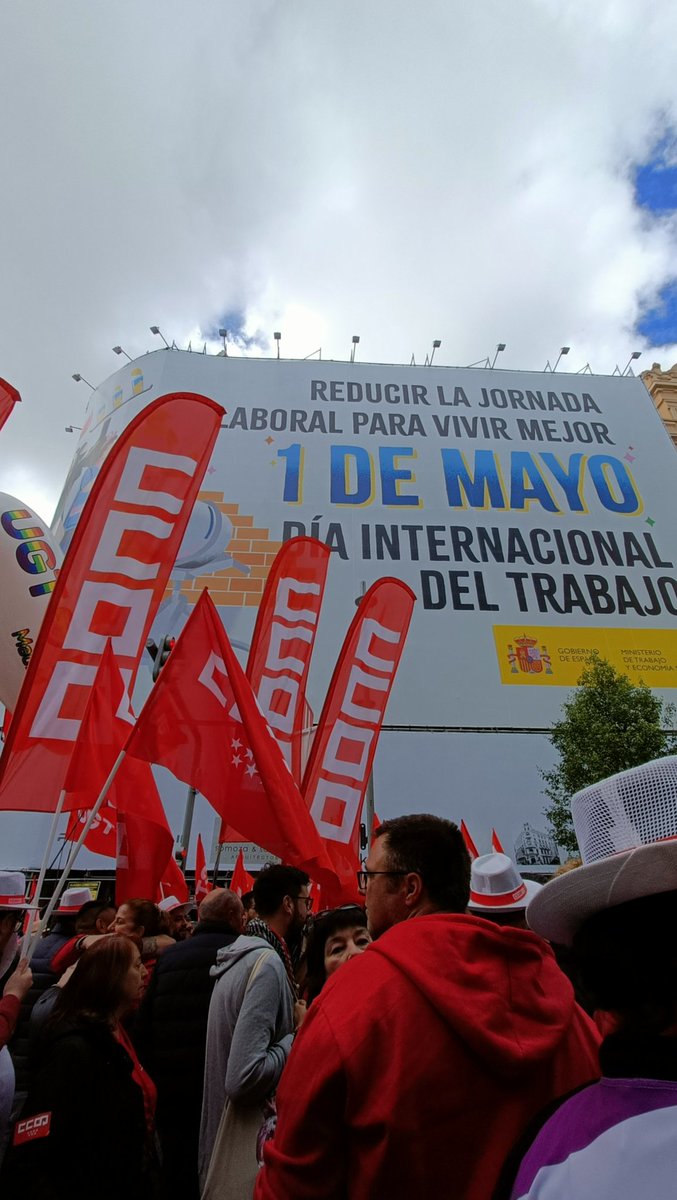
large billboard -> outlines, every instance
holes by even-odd
[[[357,597],[381,575],[395,575],[410,585],[418,597],[411,630],[386,717],[388,727],[375,771],[377,809],[387,816],[400,773],[402,736],[450,734],[421,760],[436,763],[429,807],[441,812],[440,791],[450,792],[449,764],[461,760],[462,731],[524,731],[511,747],[523,773],[507,800],[496,768],[497,819],[507,840],[519,840],[524,819],[545,825],[533,747],[545,743],[532,735],[552,724],[592,649],[669,698],[677,684],[677,462],[673,446],[640,379],[488,370],[229,358],[162,350],[124,367],[94,391],[52,531],[65,549],[102,459],[128,421],[158,394],[186,390],[210,396],[227,409],[210,468],[156,623],[155,634],[178,633],[202,588],[208,586],[236,648],[246,654],[267,571],[281,542],[299,533],[321,537],[332,549],[325,602],[309,685],[309,701],[316,716]],[[452,809],[472,823],[471,800]],[[552,757],[546,745],[539,763],[550,766]],[[404,795],[396,801],[400,811],[412,806]]]

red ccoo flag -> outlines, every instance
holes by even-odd
[[[133,419],[112,447],[95,480],[59,574],[30,660],[0,763],[0,810],[55,812],[88,697],[109,637],[130,695],[149,629],[160,604],[218,434],[223,409],[208,398],[184,392],[159,397]]]
[[[230,884],[230,890],[234,892],[241,898],[246,893],[252,890],[254,882],[254,878],[248,873],[244,865],[244,858],[242,848],[238,854]]]
[[[303,782],[303,795],[340,879],[339,891],[323,886],[323,901],[328,905],[359,899],[355,874],[359,867],[359,822],[377,743],[387,704],[406,639],[415,600],[414,594],[407,585],[396,579],[384,578],[375,583],[362,598],[344,641],[319,721]]]
[[[491,846],[493,852],[497,853],[506,854],[496,832],[492,827],[491,840]]]
[[[246,673],[263,713],[280,743],[295,780],[300,784],[302,775],[305,690],[325,586],[330,552],[325,544],[309,537],[298,537],[286,542],[277,554],[268,576],[258,612],[247,665]]]
[[[18,391],[4,379],[0,378],[0,429],[2,429],[12,412],[16,403],[21,401],[21,397]]]
[[[205,898],[211,889],[208,877],[206,859],[204,848],[200,834],[198,834],[196,852],[195,881],[195,900],[198,905]]]
[[[479,852],[469,832],[464,820],[461,820],[460,829],[465,845],[470,855],[473,860],[480,857]]]
[[[203,591],[142,711],[126,749],[129,754],[163,766],[204,795],[220,815],[238,830],[241,836],[320,879],[335,880],[335,872],[283,756],[282,750],[260,711],[250,685],[234,653],[210,596]]]

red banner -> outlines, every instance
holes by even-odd
[[[401,581],[385,578],[376,582],[363,597],[346,636],[331,682],[317,729],[302,787],[304,797],[342,883],[342,896],[330,895],[323,885],[323,904],[333,904],[357,895],[355,872],[359,867],[359,820],[385,710],[405,642],[415,602],[414,593]]]
[[[496,832],[492,827],[491,838],[491,842],[492,852],[497,853],[505,854],[504,849]]]
[[[254,878],[247,871],[244,864],[243,850],[240,850],[234,868],[229,887],[241,899],[243,895],[252,890],[254,882]]]
[[[93,852],[115,860],[117,852],[117,811],[107,800],[101,807],[94,820],[85,838],[84,845]],[[84,825],[89,816],[89,809],[77,809],[71,813],[65,836],[68,841],[77,841]]]
[[[197,838],[196,853],[195,880],[195,900],[198,905],[208,894],[211,889],[208,877],[206,858],[204,848],[200,834],[199,833]]]
[[[127,747],[128,753],[168,768],[177,778],[194,787],[246,838],[293,865],[335,880],[335,873],[275,737],[263,717],[246,676],[235,655],[211,598],[205,590],[192,612],[141,713]]]
[[[0,378],[0,428],[1,430],[11,414],[16,403],[21,401],[21,397],[18,391],[4,379]]]
[[[117,812],[116,901],[118,905],[127,899],[135,897],[146,898],[156,902],[162,898],[162,883],[170,867],[174,842],[154,780],[150,766],[129,758],[124,765],[127,769],[128,786],[143,788],[149,801],[153,795],[157,803],[155,820],[140,816],[135,812],[121,810],[118,801]]]
[[[223,410],[207,397],[176,393],[156,399],[131,422],[110,451],[93,486],[62,567],[29,666],[0,763],[0,809],[52,811],[55,807],[100,660],[109,637],[129,695],[154,616],[160,603],[217,437]]]
[[[479,857],[479,852],[471,836],[467,826],[464,820],[461,820],[460,829],[466,848],[470,856],[473,860]]]
[[[279,551],[271,568],[258,612],[250,650],[246,673],[263,712],[279,742],[295,780],[300,784],[302,773],[302,746],[305,691],[326,580],[330,551],[325,544],[307,537],[290,539]]]

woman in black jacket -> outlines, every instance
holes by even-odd
[[[138,1005],[146,974],[137,945],[125,936],[105,938],[85,951],[63,990],[35,1046],[28,1098],[17,1125],[2,1182],[9,1193],[40,1196],[42,1200],[65,1200],[79,1193],[95,1195],[100,1200],[152,1200],[155,1184],[154,1128],[155,1087],[141,1066],[121,1023]]]

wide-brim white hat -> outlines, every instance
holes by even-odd
[[[470,897],[467,906],[469,911],[482,914],[516,911],[526,908],[532,897],[541,889],[542,885],[534,881],[522,879],[512,859],[504,853],[493,852],[474,859],[471,865]]]
[[[557,877],[545,885],[529,904],[527,918],[530,929],[551,941],[568,946],[582,923],[595,913],[646,896],[677,890],[677,756],[669,756],[620,773],[575,794],[572,798],[572,815],[584,865]]]
[[[71,916],[77,916],[80,910],[85,903],[91,902],[92,898],[92,893],[88,887],[78,887],[64,890],[58,906],[56,910],[56,915]]]
[[[182,902],[176,897],[172,895],[160,901],[157,906],[161,912],[169,914],[183,910],[188,911],[192,906],[191,901]]]
[[[23,909],[27,907],[26,888],[26,878],[24,873],[0,871],[0,912],[4,912]]]

